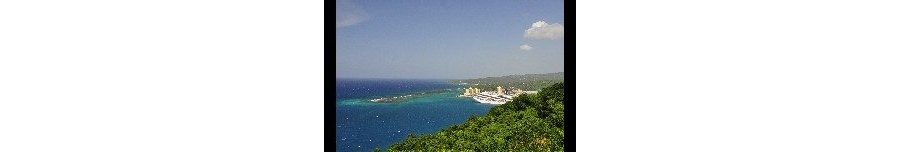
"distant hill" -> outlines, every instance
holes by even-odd
[[[474,79],[458,80],[452,80],[452,82],[457,83],[465,83],[470,84],[470,88],[471,87],[479,88],[485,90],[494,90],[498,86],[508,87],[512,87],[530,91],[535,91],[541,88],[547,87],[551,85],[556,83],[563,82],[564,78],[564,72],[556,72],[558,73],[535,74],[513,75],[504,76],[496,77],[490,77]]]

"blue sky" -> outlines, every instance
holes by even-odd
[[[563,10],[563,1],[547,0],[375,0],[337,0],[337,23],[336,70],[338,78],[422,78],[445,79],[474,78],[505,75],[559,72],[563,71],[563,28],[565,24]]]

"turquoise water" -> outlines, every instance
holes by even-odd
[[[428,134],[433,133],[449,126],[462,123],[470,117],[483,115],[487,113],[493,105],[478,103],[470,98],[457,97],[462,91],[462,86],[448,83],[438,80],[397,80],[359,79],[343,80],[339,79],[337,90],[336,129],[337,151],[370,151],[375,148],[384,148],[403,139],[410,133],[421,134]],[[396,103],[375,103],[368,101],[375,98],[396,96],[438,90],[443,89],[453,89],[449,92],[430,94],[406,100]]]

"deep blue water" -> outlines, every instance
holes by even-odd
[[[371,151],[375,148],[384,148],[405,138],[410,133],[420,134],[424,133],[430,134],[455,124],[460,124],[472,116],[486,114],[493,105],[477,103],[473,99],[457,97],[461,92],[460,88],[465,87],[456,84],[446,83],[440,80],[401,80],[379,79],[337,79],[336,113],[337,151]],[[450,89],[454,91],[426,95],[398,103],[373,103],[368,100],[381,97],[390,97],[422,92],[434,91],[444,89]]]

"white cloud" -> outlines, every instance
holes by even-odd
[[[564,36],[564,26],[558,23],[549,24],[543,21],[539,21],[532,24],[532,27],[526,30],[524,36],[525,38],[534,39],[549,39],[553,40],[558,39],[562,39]]]
[[[368,15],[359,7],[355,4],[347,0],[336,0],[336,27],[344,27],[354,25],[362,22],[368,20]]]
[[[520,46],[519,45],[519,49],[525,51],[532,50],[532,47],[527,44],[525,44]]]

